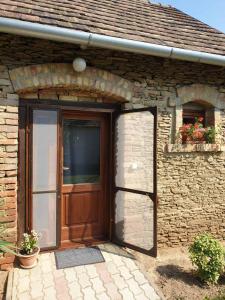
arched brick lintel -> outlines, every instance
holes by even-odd
[[[23,94],[33,92],[40,90],[53,89],[63,89],[84,91],[93,92],[94,92],[104,97],[109,97],[124,102],[130,101],[133,95],[133,84],[129,81],[111,73],[103,70],[87,67],[85,71],[80,73],[75,72],[71,64],[57,63],[52,63],[50,64],[45,64],[21,67],[11,70],[10,75],[13,86],[15,90],[18,94]]]
[[[180,101],[180,105],[182,105],[186,103],[191,101],[202,100],[207,102],[218,108],[224,108],[225,106],[225,98],[217,89],[217,88],[207,85],[203,84],[191,84],[193,85],[182,86],[184,87],[179,87],[177,90],[178,98]]]
[[[200,100],[205,101],[217,108],[224,108],[225,106],[225,101],[224,103],[225,98],[218,90],[217,88],[208,85],[200,84],[191,84],[193,85],[184,86],[177,89],[177,91],[178,97],[180,101],[180,105],[182,105],[188,102],[193,101]]]

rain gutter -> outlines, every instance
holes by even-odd
[[[75,44],[79,44],[83,46],[97,47],[142,54],[174,59],[175,59],[221,66],[225,67],[225,56],[215,54],[211,54],[204,52],[188,50],[179,48],[160,45],[150,43],[103,35],[75,30],[71,29],[48,25],[18,20],[16,19],[0,17],[0,32],[31,37]]]

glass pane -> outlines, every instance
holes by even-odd
[[[154,243],[154,235],[153,230],[154,226],[153,209],[153,202],[148,196],[132,193],[121,191],[116,192],[115,207],[115,235],[119,241],[128,243],[135,246],[142,248],[146,250],[152,250]]]
[[[39,241],[39,245],[41,248],[46,247],[51,247],[56,246],[56,193],[46,193],[42,194],[33,194],[33,229],[37,231],[37,232],[41,234],[41,237]]]
[[[148,111],[139,112],[127,113],[120,116],[119,117],[116,124],[116,186],[119,187],[127,188],[149,192],[153,192],[153,160],[154,138],[154,116]]]
[[[57,111],[38,110],[34,110],[33,113],[33,192],[42,191],[56,190],[56,179],[57,157]]]
[[[64,184],[92,183],[96,183],[100,181],[100,122],[96,121],[86,120],[64,120],[64,147],[63,154],[64,152],[63,174],[64,174],[63,178]]]

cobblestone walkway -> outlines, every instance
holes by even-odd
[[[128,300],[137,299],[143,300],[147,299],[154,300],[159,299],[156,293],[133,259],[123,250],[114,250],[117,248],[109,244],[110,252],[105,244],[101,250],[106,262],[96,264],[56,270],[54,252],[41,254],[39,260],[38,266],[31,270],[25,270],[18,268],[14,268],[12,299],[26,300],[30,299],[62,300],[73,299],[80,300],[84,299],[89,300],[95,299],[104,300],[110,299],[115,300],[124,299]],[[122,251],[126,254],[120,254]]]

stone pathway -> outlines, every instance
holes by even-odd
[[[31,270],[25,270],[18,268],[14,268],[12,298],[14,300],[27,300],[33,299],[37,300],[41,299],[48,300],[68,300],[72,299],[81,300],[90,300],[94,299],[105,300],[109,299],[116,300],[123,299],[130,300],[134,299],[143,300],[147,299],[154,300],[160,299],[142,272],[129,254],[120,248],[111,244],[106,244],[106,246],[102,245],[101,247],[105,262],[91,265],[80,266],[76,267],[58,270],[56,269],[54,252],[41,254],[39,260],[38,266]]]

